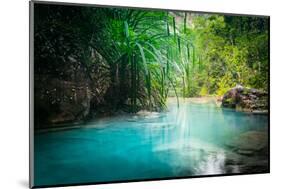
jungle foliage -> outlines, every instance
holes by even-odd
[[[201,14],[182,12],[117,8],[104,8],[50,5],[35,5],[35,36],[35,74],[39,77],[50,77],[66,81],[79,81],[82,77],[69,75],[68,69],[77,69],[77,72],[83,72],[86,81],[94,88],[105,91],[102,95],[92,89],[93,98],[101,98],[115,110],[124,109],[130,112],[136,112],[142,109],[154,110],[158,111],[165,109],[167,97],[172,96],[181,97],[188,97],[212,95],[222,95],[229,89],[238,84],[249,87],[267,90],[269,65],[268,43],[269,19],[265,17],[235,16],[227,16],[212,14]]]

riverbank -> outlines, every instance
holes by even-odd
[[[86,119],[88,120],[82,121],[77,121],[70,123],[61,123],[57,124],[55,123],[43,126],[35,129],[36,133],[41,133],[53,131],[60,131],[70,129],[75,129],[83,127],[83,125],[85,125],[89,122],[91,122],[101,120],[105,120],[109,118],[111,118],[123,116],[128,117],[133,116],[131,117],[138,116],[149,116],[159,114],[159,112],[153,112],[145,110],[140,110],[140,111],[134,114],[125,112],[123,111],[117,111],[109,115],[101,115],[94,117]],[[213,96],[210,96],[206,97],[200,97],[184,98],[180,98],[172,97],[167,98],[167,104],[177,104],[177,101],[179,101],[179,106],[180,106],[185,103],[194,104],[212,104],[218,108],[223,108],[222,105],[222,100],[221,102],[222,97]],[[265,114],[265,115],[269,112],[265,111],[266,112],[258,111],[244,111],[240,109],[233,109],[239,112],[244,112],[250,114]],[[164,110],[163,112],[167,111],[168,110]]]
[[[35,128],[35,132],[42,133],[52,131],[58,131],[70,129],[80,128],[88,122],[92,122],[96,120],[102,120],[113,117],[126,116],[147,116],[159,113],[159,112],[148,111],[146,110],[141,110],[136,113],[135,114],[126,112],[119,110],[120,111],[112,112],[109,114],[97,114],[90,116],[88,116],[87,120],[83,120],[63,123],[53,123],[42,125],[39,127]],[[219,108],[220,104],[220,103],[217,99],[217,97],[195,97],[193,98],[178,98],[179,102],[179,106],[180,105],[187,102],[190,103],[202,104],[209,103],[216,103]],[[177,103],[177,98],[173,97],[169,97],[168,99],[167,97],[167,104],[172,104]],[[167,111],[168,110],[163,110],[163,112]]]
[[[194,103],[199,104],[214,103],[219,106],[221,105],[221,97],[215,96],[207,96],[205,97],[194,97],[184,98],[182,97],[178,98],[179,100],[179,105],[184,102]],[[176,97],[170,97],[167,99],[167,103],[173,103],[177,102],[177,99]]]

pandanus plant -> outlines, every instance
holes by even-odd
[[[173,80],[169,75],[171,64],[175,63],[168,58],[169,50],[166,49],[172,45],[171,37],[167,32],[167,22],[165,21],[169,15],[165,13],[161,12],[135,11],[130,10],[116,13],[108,25],[107,31],[111,33],[111,36],[114,40],[114,46],[117,46],[118,54],[121,54],[116,60],[122,59],[119,63],[125,65],[118,70],[119,78],[125,72],[129,71],[130,81],[130,95],[129,93],[131,108],[131,112],[137,112],[137,102],[140,102],[141,106],[146,107],[150,110],[156,107],[165,108],[166,100],[170,83],[173,87]],[[114,64],[118,64],[117,60]]]
[[[174,92],[178,100],[178,92],[176,79],[181,76],[184,78],[183,88],[185,88],[189,80],[186,78],[190,77],[190,62],[194,63],[194,48],[191,43],[191,39],[188,39],[186,24],[183,26],[184,33],[178,32],[181,26],[177,26],[175,15],[169,12],[157,11],[134,10],[106,9],[98,9],[103,12],[97,12],[104,15],[104,21],[98,35],[93,34],[92,47],[96,50],[106,59],[110,70],[111,78],[111,85],[113,88],[113,93],[120,102],[116,102],[116,106],[124,104],[129,99],[130,108],[129,109],[130,112],[137,112],[139,107],[145,108],[149,110],[162,109],[166,107],[166,101],[170,89]],[[186,23],[186,15],[185,13],[184,23]],[[193,60],[191,61],[191,55],[193,56]]]

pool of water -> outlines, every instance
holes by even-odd
[[[202,104],[189,101],[181,101],[179,109],[174,101],[169,103],[167,112],[135,115],[125,115],[95,120],[86,124],[82,128],[35,134],[35,185],[39,186],[46,185],[120,181],[125,180],[154,179],[176,177],[219,174],[234,173],[243,173],[240,165],[247,166],[247,161],[239,161],[250,157],[251,166],[259,166],[260,159],[239,154],[229,148],[225,143],[240,135],[252,131],[257,131],[261,133],[267,133],[268,127],[268,116],[243,113],[228,109],[219,108],[216,104],[211,102]],[[226,165],[229,159],[234,160],[231,166]],[[235,163],[236,158],[240,160]],[[268,160],[263,158],[263,162]]]

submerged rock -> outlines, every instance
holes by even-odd
[[[237,85],[237,86],[231,89],[225,93],[222,99],[222,106],[225,107],[229,108],[233,108],[239,111],[251,112],[259,114],[262,113],[267,113],[268,111],[268,93],[260,90],[246,88],[240,85]]]
[[[227,146],[235,151],[239,154],[244,155],[257,155],[255,154],[267,156],[268,146],[268,134],[267,132],[257,131],[249,131],[231,139],[230,141],[226,142],[226,146]]]
[[[249,131],[231,139],[225,144],[229,149],[226,154],[225,167],[227,173],[261,173],[269,171],[268,146],[268,136],[267,132],[255,131]]]

